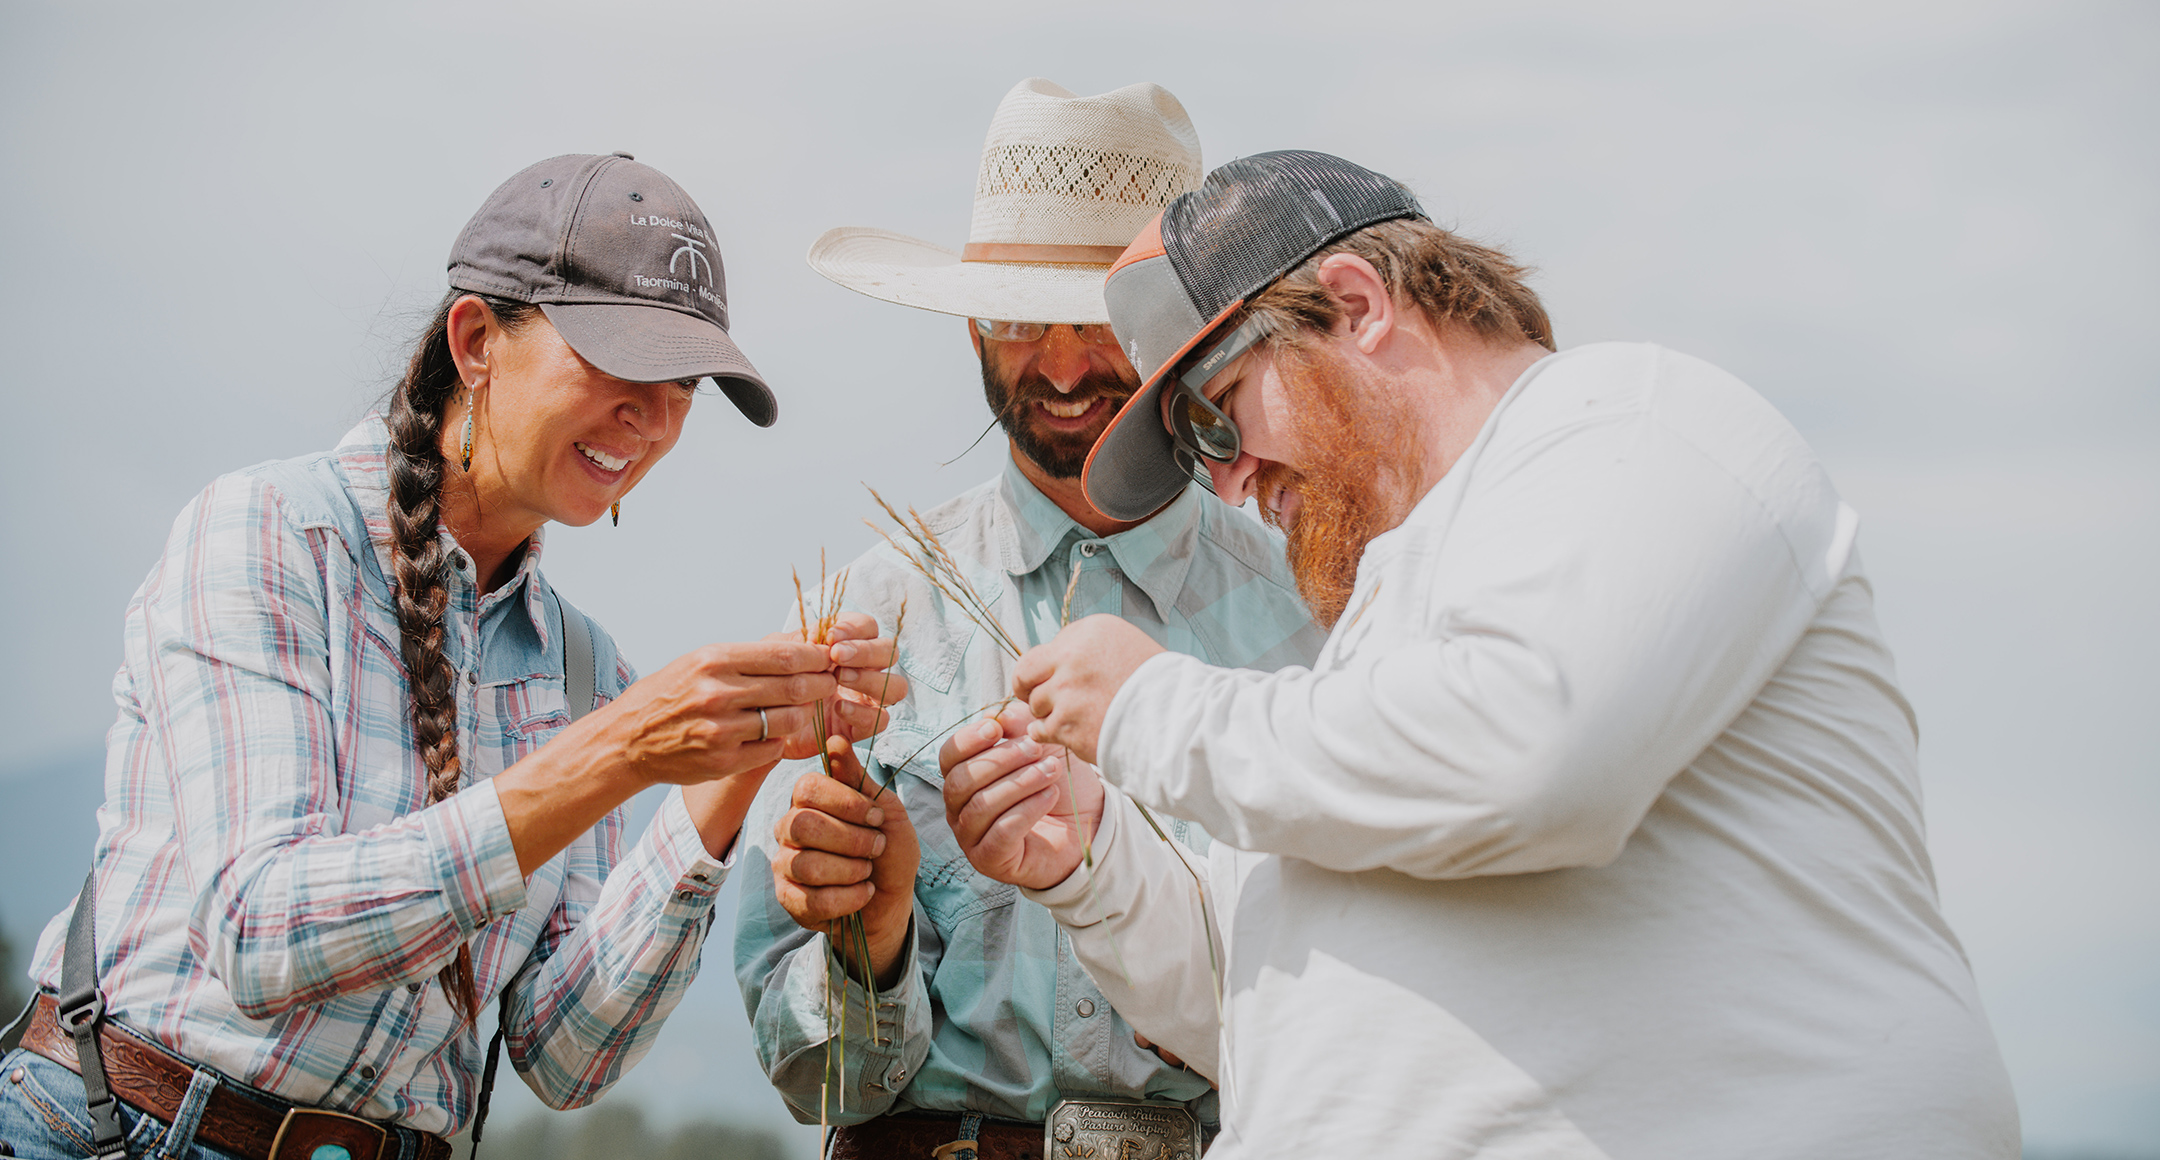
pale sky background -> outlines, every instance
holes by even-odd
[[[2160,669],[2160,394],[2150,351],[2160,286],[2160,8],[2148,2],[1355,4],[621,4],[92,5],[0,0],[0,339],[11,448],[0,462],[0,633],[15,661],[0,668],[0,920],[20,947],[81,876],[122,611],[182,504],[220,471],[327,447],[384,392],[442,278],[454,233],[495,184],[553,153],[633,150],[697,197],[721,238],[738,340],[781,397],[781,425],[759,432],[717,397],[701,403],[680,446],[625,503],[622,524],[552,534],[546,571],[648,671],[704,640],[753,638],[776,624],[791,566],[867,547],[865,480],[903,502],[930,504],[996,471],[990,444],[940,470],[988,421],[960,322],[853,296],[808,271],[801,254],[830,225],[879,225],[953,245],[963,242],[981,135],[1001,94],[1031,74],[1086,94],[1153,79],[1184,100],[1212,164],[1275,147],[1330,150],[1412,183],[1436,218],[1532,262],[1562,343],[1648,339],[1716,361],[1762,390],[1811,440],[1856,508],[1884,622],[1921,721],[1931,837],[1944,907],[1967,948],[2014,1078],[2032,1150],[2160,1157]],[[733,884],[702,977],[650,1056],[619,1092],[665,1120],[714,1115],[787,1122],[753,1061],[726,950]],[[506,1118],[535,1106],[512,1081]]]

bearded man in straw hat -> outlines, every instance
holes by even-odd
[[[1300,150],[1233,160],[1167,209],[1113,269],[1105,293],[1146,383],[1094,450],[1084,483],[1096,507],[1127,519],[1167,499],[1197,458],[1226,498],[1253,494],[1287,533],[1301,587],[1333,633],[1315,666],[1270,674],[1234,672],[1168,653],[1108,617],[1078,621],[1015,666],[1033,741],[1072,745],[1121,789],[1107,795],[1077,774],[1078,810],[1037,802],[1025,755],[970,726],[949,743],[947,792],[964,848],[1070,925],[1075,951],[1135,1023],[1221,1081],[1225,1126],[1211,1157],[1863,1160],[2017,1157],[2014,1100],[1965,959],[1938,906],[1925,843],[1915,733],[1855,546],[1858,521],[1799,434],[1761,396],[1711,364],[1648,344],[1596,343],[1556,352],[1546,312],[1512,259],[1432,224],[1400,183],[1336,157]],[[1199,819],[1219,836],[1205,890],[1147,833],[1139,803]]]
[[[1048,912],[970,867],[947,824],[934,748],[943,734],[1008,695],[1013,658],[888,547],[849,565],[846,602],[890,626],[906,604],[899,654],[914,691],[873,746],[870,773],[893,790],[872,800],[804,763],[774,775],[749,823],[744,881],[759,882],[768,862],[773,890],[746,889],[735,943],[737,970],[766,1070],[799,1119],[838,1123],[837,1156],[891,1156],[1042,1155],[1050,1144],[1191,1160],[1216,1117],[1210,1081],[1145,1047],[1078,964]],[[924,515],[1011,640],[1024,648],[1050,638],[1067,619],[1107,612],[1163,647],[1217,665],[1269,670],[1310,661],[1321,639],[1270,535],[1187,478],[1161,506],[1128,519],[1106,518],[1085,502],[1080,477],[1087,453],[1139,382],[1108,327],[1101,282],[1112,261],[1164,204],[1199,184],[1199,143],[1181,104],[1166,90],[1145,82],[1088,98],[1035,78],[1014,87],[996,110],[982,157],[968,244],[960,253],[876,229],[836,228],[812,245],[809,263],[834,282],[881,300],[966,318],[988,404],[1009,438],[1010,456],[1001,474]],[[875,979],[845,978],[848,1024],[830,1055],[838,1082],[827,1084],[828,1042],[842,999],[827,1003],[828,979],[840,979],[824,929],[849,913],[862,914]],[[1196,852],[1209,844],[1199,828],[1165,821]],[[876,1023],[866,1026],[864,982],[875,983]],[[1089,1142],[1113,1123],[1123,1136]]]

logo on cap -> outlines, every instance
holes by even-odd
[[[702,252],[700,248],[703,243],[679,233],[671,233],[671,237],[685,244],[671,253],[669,265],[670,274],[675,272],[677,259],[687,255],[689,259],[689,277],[696,278],[699,260],[705,261],[707,269],[705,281],[711,282],[711,262]]]

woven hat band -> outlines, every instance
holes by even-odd
[[[970,262],[999,262],[1110,265],[1120,257],[1126,247],[1115,245],[1062,245],[1015,243],[968,243],[963,247],[962,260]]]

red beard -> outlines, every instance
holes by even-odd
[[[1310,467],[1302,472],[1272,461],[1261,468],[1254,481],[1263,520],[1286,533],[1286,558],[1300,593],[1322,627],[1332,628],[1344,613],[1355,587],[1358,566],[1368,542],[1400,523],[1409,510],[1407,480],[1415,478],[1420,455],[1399,406],[1361,404],[1348,369],[1333,352],[1318,346],[1302,349],[1278,345],[1275,365],[1299,417],[1296,439]],[[1280,488],[1296,494],[1299,504],[1287,527],[1270,504]]]

